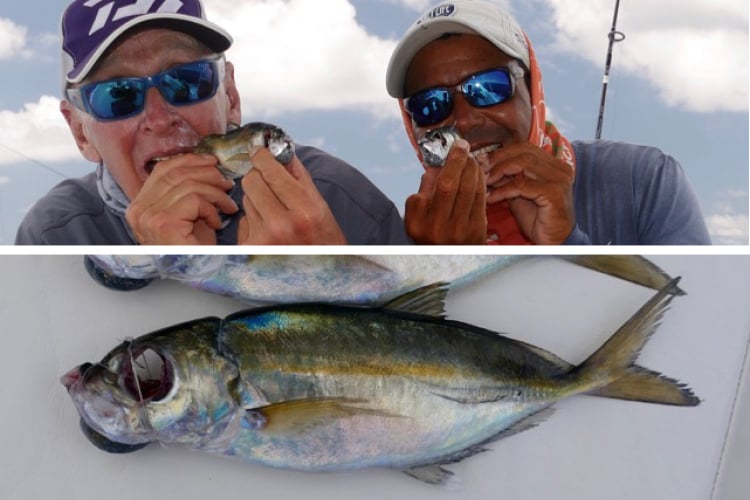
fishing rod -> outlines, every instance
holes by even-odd
[[[600,140],[602,129],[605,109],[606,97],[609,80],[609,75],[612,62],[612,57],[613,47],[615,43],[622,42],[625,38],[625,34],[616,30],[620,0],[616,0],[614,15],[611,29],[608,35],[609,41],[608,50],[606,59],[600,105],[596,133],[595,138]]]

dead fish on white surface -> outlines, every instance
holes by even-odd
[[[385,255],[381,256],[313,255],[266,256],[176,255],[90,255],[85,258],[86,269],[96,281],[110,288],[121,290],[132,290],[146,285],[154,278],[177,280],[199,289],[236,298],[247,303],[257,305],[306,302],[320,302],[345,304],[381,305],[402,294],[435,282],[451,283],[452,288],[462,286],[531,258],[540,257],[495,255]],[[660,289],[672,279],[669,275],[647,259],[637,256],[562,256],[564,260],[654,289]]]
[[[223,319],[205,318],[174,326],[122,343],[96,364],[83,363],[60,378],[81,416],[84,429],[94,445],[111,452],[134,451],[149,443],[177,444],[262,465],[306,471],[338,471],[373,467],[394,468],[433,484],[449,484],[453,474],[444,467],[486,450],[487,444],[538,425],[556,401],[580,394],[681,406],[697,406],[700,400],[685,385],[634,363],[639,353],[655,330],[675,293],[676,279],[654,295],[600,348],[577,367],[540,348],[466,323],[443,319],[444,285],[430,285],[398,298],[382,308],[347,307],[315,304],[288,305],[243,311]],[[142,370],[141,364],[151,364],[151,371]]]

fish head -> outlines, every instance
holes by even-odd
[[[258,122],[252,122],[224,134],[216,134],[205,137],[194,147],[193,152],[211,154],[219,160],[219,170],[228,178],[233,179],[242,177],[249,172],[252,167],[250,155],[254,147],[266,147],[281,164],[286,165],[290,162],[294,154],[294,146],[289,136],[280,128],[274,125]]]
[[[445,127],[428,131],[417,141],[424,161],[429,166],[436,167],[440,167],[444,165],[449,152],[459,135],[453,126]]]
[[[97,364],[85,363],[69,371],[61,379],[82,419],[88,427],[110,440],[123,444],[137,444],[150,442],[159,438],[152,424],[148,405],[173,399],[178,384],[173,363],[157,351],[131,341],[116,348]]]
[[[92,442],[102,449],[111,450],[100,444],[137,445],[153,442],[197,444],[222,432],[238,406],[232,391],[237,378],[237,368],[216,353],[214,348],[215,318],[209,318],[174,327],[122,343],[110,352],[98,364],[85,363],[69,371],[61,379],[85,425],[84,431]]]

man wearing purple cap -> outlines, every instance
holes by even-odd
[[[30,210],[19,229],[16,244],[382,244],[408,243],[400,216],[392,203],[353,167],[312,147],[296,146],[296,156],[285,168],[264,148],[251,151],[253,168],[238,184],[221,176],[215,156],[191,152],[203,136],[222,134],[241,119],[240,97],[234,81],[234,66],[222,56],[233,41],[228,33],[206,20],[200,0],[74,0],[62,16],[64,98],[60,108],[83,156],[98,165],[97,171],[79,179],[68,179],[54,188]]]
[[[433,136],[436,129],[450,128],[459,135],[441,169],[426,165],[419,191],[406,200],[405,221],[408,234],[418,243],[527,244],[710,244],[707,229],[695,196],[678,162],[655,148],[605,141],[568,141],[546,118],[541,74],[532,46],[515,19],[498,5],[482,0],[448,0],[429,9],[410,27],[393,52],[387,71],[386,83],[389,94],[399,100],[406,131],[422,160],[419,140]]]

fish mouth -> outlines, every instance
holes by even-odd
[[[60,381],[66,389],[69,391],[77,384],[83,379],[83,374],[93,365],[87,362],[69,371],[60,378]]]
[[[130,444],[118,442],[110,439],[90,425],[82,418],[79,421],[80,428],[87,439],[96,447],[106,452],[116,454],[121,454],[133,452],[141,449],[151,443],[147,442]]]
[[[163,400],[172,390],[174,386],[174,370],[171,362],[162,354],[147,346],[141,346],[134,349],[129,346],[123,358],[121,384],[123,389],[132,397],[142,403]]]

